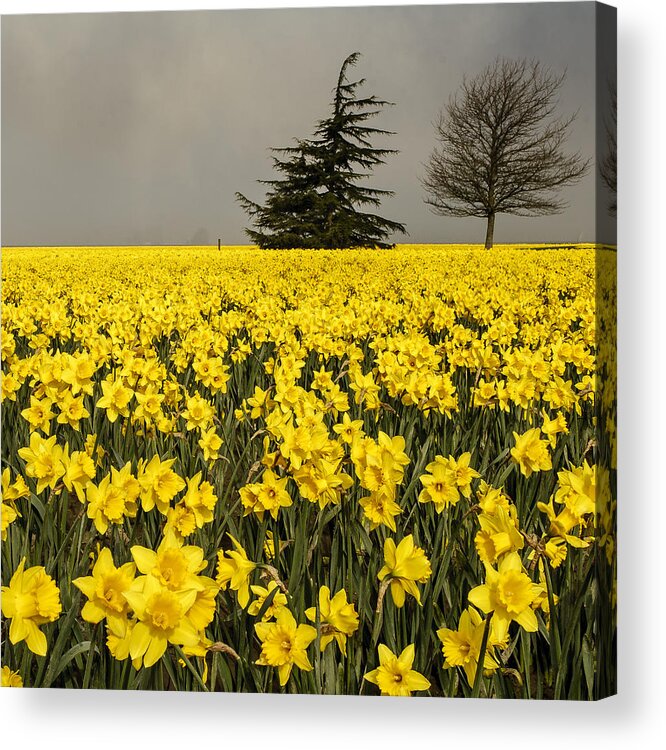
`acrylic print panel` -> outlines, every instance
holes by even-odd
[[[615,414],[615,10],[599,3],[572,3],[47,15],[3,17],[2,556],[2,686],[592,700],[615,693]]]

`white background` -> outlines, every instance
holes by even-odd
[[[619,511],[619,696],[595,704],[376,698],[125,693],[108,691],[2,690],[0,735],[6,748],[116,748],[121,745],[149,748],[224,748],[239,744],[267,748],[406,748],[414,750],[464,745],[468,748],[523,748],[576,750],[580,748],[666,748],[666,661],[664,651],[666,582],[663,551],[666,547],[664,415],[666,329],[663,303],[666,206],[664,189],[665,79],[664,3],[657,0],[618,0],[618,70],[620,181],[619,274],[619,434],[620,438]],[[1,13],[224,8],[229,7],[281,7],[281,1],[195,2],[43,2],[0,0]],[[289,6],[315,6],[327,3],[290,1]],[[395,4],[334,1],[328,5]]]

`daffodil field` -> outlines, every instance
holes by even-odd
[[[6,686],[596,700],[615,691],[615,456],[614,251],[597,247],[403,246],[381,251],[263,251],[248,247],[4,248],[2,264],[2,684]]]

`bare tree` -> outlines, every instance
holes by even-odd
[[[610,94],[610,121],[606,120],[605,126],[606,134],[606,153],[599,167],[600,173],[603,181],[611,194],[611,196],[608,206],[608,211],[611,216],[616,216],[617,212],[617,92],[614,84],[609,84]]]
[[[465,217],[474,216],[487,218],[485,248],[492,248],[496,214],[503,213],[525,216],[547,215],[561,212],[567,205],[557,197],[558,189],[581,178],[589,168],[589,160],[582,160],[580,153],[568,154],[562,149],[576,113],[562,119],[555,115],[559,91],[566,74],[557,75],[536,61],[498,59],[473,79],[464,78],[461,87],[441,112],[435,125],[439,145],[432,153],[422,182],[428,194],[425,201],[436,214]]]

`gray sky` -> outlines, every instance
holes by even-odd
[[[221,237],[224,244],[246,243],[247,217],[234,199],[235,190],[261,202],[265,191],[255,180],[274,177],[268,147],[288,145],[294,137],[309,137],[317,120],[327,116],[333,86],[343,59],[357,49],[363,56],[352,74],[368,79],[363,91],[397,103],[373,122],[398,134],[377,143],[401,150],[376,170],[367,185],[396,191],[382,203],[381,215],[405,223],[410,237],[393,236],[395,242],[483,242],[484,220],[440,217],[429,212],[419,178],[435,142],[432,121],[465,74],[474,75],[498,56],[535,58],[557,70],[568,69],[559,104],[563,115],[579,110],[567,146],[594,157],[595,139],[595,65],[594,6],[591,2],[480,5],[45,15],[2,17],[2,241],[4,245],[208,244]],[[562,192],[570,207],[561,215],[539,218],[497,217],[496,242],[595,241],[594,194],[596,181],[594,169],[580,183]]]

